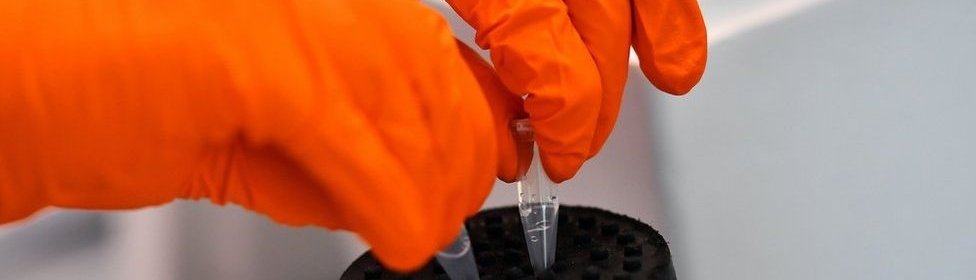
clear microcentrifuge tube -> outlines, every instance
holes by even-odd
[[[538,148],[534,141],[532,126],[527,119],[513,121],[513,127],[517,141],[523,144],[531,142],[532,152],[532,158],[526,172],[519,179],[517,183],[518,193],[518,206],[527,246],[532,267],[536,274],[542,273],[554,262],[556,239],[558,210],[559,206],[556,189],[557,184],[551,181],[542,166]]]
[[[437,254],[436,258],[451,280],[478,280],[479,276],[478,269],[475,260],[470,240],[465,227],[462,226],[461,230],[453,243]]]

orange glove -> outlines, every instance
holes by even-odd
[[[496,140],[491,115],[479,85],[442,18],[416,1],[367,0],[345,1],[55,1],[34,0],[28,1],[0,1],[0,134],[0,224],[20,219],[47,206],[95,209],[126,209],[166,203],[177,198],[208,199],[218,204],[236,203],[290,225],[316,225],[356,232],[370,244],[381,261],[393,269],[405,270],[420,266],[455,237],[465,217],[479,210],[493,183],[496,159]],[[483,64],[478,75],[493,75]],[[502,86],[486,82],[485,88],[499,90]]]
[[[543,165],[551,179],[560,182],[573,177],[584,161],[597,153],[609,135],[617,118],[628,71],[629,50],[632,44],[641,62],[641,68],[650,81],[661,90],[677,95],[687,93],[699,80],[703,74],[707,50],[705,27],[696,0],[447,0],[459,14],[477,30],[476,41],[481,48],[490,49],[492,60],[503,83],[510,91],[521,95],[528,94],[525,104],[541,153]],[[515,179],[516,151],[500,144],[499,178],[508,181]],[[498,116],[498,107],[492,106]]]

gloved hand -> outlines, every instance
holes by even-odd
[[[443,18],[415,1],[369,0],[343,1],[202,1],[106,0],[98,1],[0,1],[0,133],[0,224],[20,219],[46,206],[94,209],[126,209],[166,203],[177,198],[208,199],[218,204],[234,203],[264,214],[281,223],[345,229],[358,233],[389,268],[404,270],[420,266],[455,237],[465,217],[479,210],[493,183],[496,158],[496,128],[481,89],[503,90],[487,66],[475,60],[464,61]],[[479,86],[467,64],[480,65],[476,72],[489,82]]]
[[[616,122],[627,74],[629,50],[632,45],[640,59],[642,71],[656,87],[671,94],[680,95],[688,92],[699,80],[704,70],[707,49],[705,28],[696,0],[448,0],[457,13],[477,30],[476,42],[481,47],[490,50],[492,60],[505,87],[518,95],[528,94],[524,107],[529,115],[541,153],[543,165],[551,179],[560,182],[573,177],[585,160],[597,154]],[[500,146],[499,178],[510,182],[516,178],[517,151]]]

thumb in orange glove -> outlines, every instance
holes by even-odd
[[[509,91],[519,95],[527,95],[525,107],[534,128],[544,167],[552,180],[560,182],[573,177],[585,160],[597,154],[611,132],[619,111],[627,73],[629,50],[632,45],[641,61],[641,68],[654,85],[667,92],[678,95],[686,93],[699,81],[704,70],[707,48],[705,28],[697,3],[693,0],[564,0],[448,0],[457,13],[477,30],[476,41],[480,47],[490,50],[492,59],[502,82]],[[515,168],[517,156],[515,150],[500,148],[499,178],[514,179],[514,174],[504,173]]]
[[[362,0],[358,1],[196,1],[175,3],[149,0],[105,1],[0,1],[0,111],[0,223],[21,219],[46,206],[94,209],[125,209],[165,203],[177,198],[205,198],[219,204],[236,203],[287,224],[323,226],[357,232],[389,268],[405,270],[419,266],[455,237],[465,217],[477,211],[490,190],[496,170],[496,156],[496,138],[488,105],[441,16],[413,1]]]

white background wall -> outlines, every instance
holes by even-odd
[[[690,279],[976,279],[976,166],[976,86],[972,82],[976,69],[976,1],[906,1],[864,0],[824,2],[787,16],[747,28],[712,45],[708,72],[694,94],[683,99],[654,95],[652,103],[661,156],[658,166],[672,224],[679,274]],[[707,14],[713,2],[702,2]]]

